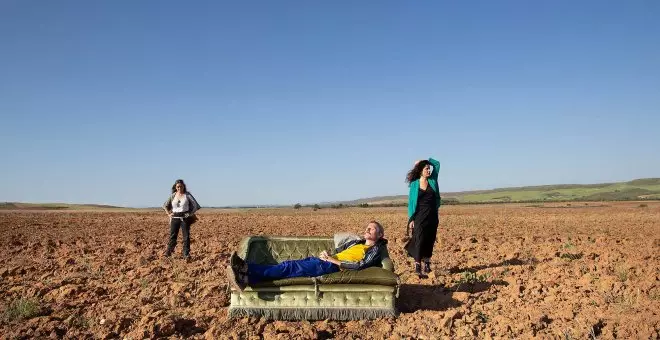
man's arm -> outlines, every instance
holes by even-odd
[[[370,249],[365,255],[365,258],[357,262],[342,261],[334,260],[340,263],[338,264],[333,262],[343,269],[355,270],[359,270],[367,268],[372,266],[376,264],[380,259],[380,251],[379,246],[374,245],[375,248]]]
[[[319,257],[319,258],[324,261],[330,262],[336,265],[341,267],[342,262],[328,255],[327,252],[323,251]]]

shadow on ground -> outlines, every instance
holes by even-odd
[[[410,313],[419,310],[424,310],[441,311],[462,305],[460,302],[452,298],[452,292],[441,286],[410,284],[403,284],[400,288],[399,297],[397,300],[397,307],[399,312],[404,313]]]
[[[507,282],[500,280],[494,280],[496,281],[468,283],[457,283],[450,287],[439,285],[403,284],[400,288],[399,298],[397,300],[397,308],[400,313],[411,313],[420,310],[443,311],[452,308],[460,306],[461,302],[452,297],[453,293],[460,292],[477,293],[487,291],[493,286],[508,286]]]
[[[492,281],[483,282],[467,283],[457,283],[452,286],[453,287],[445,288],[451,292],[461,292],[476,293],[483,292],[489,290],[493,286],[508,286],[508,282],[501,280],[496,280]]]
[[[517,259],[512,259],[506,260],[498,263],[494,263],[486,265],[482,265],[470,267],[466,267],[462,268],[457,266],[450,268],[449,271],[452,274],[460,273],[465,272],[476,272],[480,270],[499,267],[508,266],[518,266],[528,264],[532,264],[538,261],[535,260],[524,261]]]

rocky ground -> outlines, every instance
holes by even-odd
[[[411,263],[403,252],[406,212],[404,208],[299,209],[202,211],[192,230],[192,262],[180,260],[180,243],[175,258],[161,257],[168,234],[168,221],[163,212],[0,211],[0,333],[3,338],[201,338],[308,339],[347,338],[560,338],[656,338],[660,337],[660,203],[625,203],[579,203],[538,206],[514,205],[451,206],[441,207],[441,224],[430,279],[419,279],[411,272]],[[233,320],[226,318],[229,298],[223,269],[230,253],[245,235],[331,235],[337,231],[361,231],[370,219],[377,219],[385,226],[391,254],[403,284],[398,304],[399,318],[355,321],[280,322],[252,318]]]

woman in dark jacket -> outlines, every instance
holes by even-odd
[[[439,216],[440,198],[437,180],[440,167],[440,163],[431,158],[430,159],[417,161],[412,169],[407,174],[406,180],[409,185],[408,220],[408,229],[412,229],[412,236],[406,247],[407,253],[415,260],[415,272],[421,277],[426,277],[425,273],[431,273],[430,263],[439,223]],[[425,262],[422,270],[421,262]]]
[[[182,179],[178,179],[172,187],[172,193],[162,207],[167,213],[170,218],[170,235],[168,245],[164,255],[168,257],[172,254],[176,245],[179,229],[182,229],[183,258],[187,260],[190,258],[190,225],[196,221],[195,212],[201,208],[191,193],[187,191],[186,185]]]

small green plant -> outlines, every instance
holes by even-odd
[[[302,207],[300,203],[296,203],[293,208],[296,209],[300,209]]]
[[[637,305],[639,300],[640,293],[638,289],[637,294],[633,293],[624,292],[617,294],[610,292],[605,293],[603,296],[606,303],[616,305],[619,309],[623,310],[627,310]]]
[[[500,277],[502,277],[502,278],[506,276],[511,270],[511,267],[510,269],[507,265],[507,267],[505,267],[503,271],[500,273]]]
[[[10,321],[28,319],[38,315],[40,311],[39,305],[37,301],[30,299],[19,298],[19,299],[12,301],[9,305],[5,310],[4,314],[4,318]]]
[[[569,240],[561,247],[564,249],[571,249],[575,248],[575,245],[571,242],[570,237]]]
[[[480,310],[477,314],[477,320],[482,323],[487,323],[488,321],[488,317],[481,311]]]
[[[618,279],[622,282],[624,282],[628,280],[628,270],[624,269],[620,269],[617,273],[617,275]]]
[[[140,285],[142,289],[144,289],[148,288],[148,282],[145,278],[141,278],[143,279],[140,279]]]
[[[487,274],[478,275],[477,273],[468,271],[465,271],[461,273],[461,277],[459,281],[460,284],[473,284],[486,282],[488,278]]]
[[[581,258],[582,258],[583,254],[581,253],[575,253],[577,254],[571,253],[562,253],[560,256],[560,258],[569,260],[570,261],[577,260]]]
[[[97,270],[94,269],[90,261],[88,256],[84,255],[83,255],[82,259],[82,263],[86,270],[86,271],[91,278],[98,278],[102,277],[103,271],[102,267]]]
[[[73,316],[70,321],[70,326],[76,328],[80,328],[85,329],[89,328],[90,324],[88,319],[78,313]]]
[[[654,292],[649,292],[649,298],[652,300],[660,300],[660,291],[652,291]]]
[[[580,267],[580,271],[581,275],[584,275],[590,272],[589,267],[584,264],[583,263]]]

